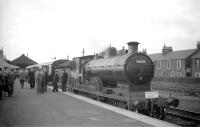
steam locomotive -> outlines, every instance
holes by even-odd
[[[85,94],[99,101],[107,103],[112,105],[130,110],[148,115],[162,120],[165,116],[165,108],[170,107],[177,107],[179,104],[179,100],[173,97],[165,98],[160,97],[157,91],[151,91],[151,82],[153,78],[154,74],[154,65],[151,59],[144,53],[138,53],[138,42],[127,42],[129,48],[127,52],[117,55],[117,50],[112,47],[106,49],[104,57],[96,55],[85,56],[73,58],[74,66],[72,70],[70,75],[71,79],[69,84],[72,92],[76,93]]]

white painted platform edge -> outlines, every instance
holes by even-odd
[[[133,112],[131,112],[128,110],[127,110],[113,106],[106,104],[102,102],[96,101],[86,97],[80,96],[70,92],[63,92],[59,89],[58,89],[60,93],[62,93],[70,96],[81,100],[100,107],[117,113],[128,117],[145,123],[156,127],[180,127],[180,126],[167,122],[147,116]],[[51,86],[47,86],[51,89],[53,89],[53,87]]]

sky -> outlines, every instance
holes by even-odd
[[[110,45],[120,49],[124,46],[127,48],[127,42],[133,41],[137,41],[140,43],[139,50],[146,49],[148,54],[153,53],[160,53],[164,44],[168,46],[172,46],[174,51],[178,50],[191,49],[196,48],[197,41],[200,40],[200,0],[0,0],[0,48],[3,48],[4,54],[9,60],[13,60],[23,54],[23,53],[35,61],[39,63],[52,61],[55,56],[58,59],[66,59],[68,55],[71,60],[74,57],[82,56],[82,50],[85,49],[85,55],[89,55],[100,52]]]

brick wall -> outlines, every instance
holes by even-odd
[[[192,77],[196,77],[196,75],[194,74],[199,73],[200,75],[200,57],[199,59],[199,65],[197,67],[197,63],[196,60],[198,59],[192,59]]]
[[[185,60],[181,60],[181,67],[179,68],[177,68],[177,60],[169,60],[169,69],[167,66],[167,60],[162,60],[161,62],[160,60],[161,64],[161,67],[159,68],[159,61],[155,61],[154,60],[155,70],[155,77],[161,77],[159,76],[167,77],[171,77],[172,72],[174,72],[174,75],[176,78],[179,72],[179,77],[181,74],[181,77],[185,77]]]

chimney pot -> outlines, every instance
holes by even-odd
[[[164,44],[162,51],[162,55],[166,55],[172,52],[173,52],[173,50],[171,46],[167,46]]]
[[[128,44],[128,53],[137,53],[138,51],[138,45],[141,43],[137,42],[130,42],[126,43]]]
[[[200,41],[197,41],[197,49],[200,49]]]

